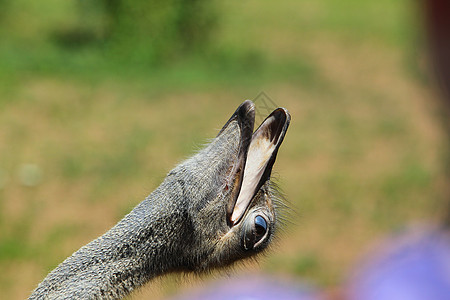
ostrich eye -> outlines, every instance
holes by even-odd
[[[267,230],[267,223],[264,218],[258,215],[258,216],[255,217],[255,243],[256,243],[261,240],[261,239],[265,234]]]
[[[267,236],[268,228],[268,224],[265,218],[260,215],[258,215],[253,218],[249,219],[246,223],[242,238],[243,243],[242,245],[245,250],[250,250],[255,248],[263,239],[263,238]]]

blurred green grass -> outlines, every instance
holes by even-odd
[[[442,207],[444,173],[442,156],[444,135],[436,118],[431,89],[417,74],[422,53],[420,21],[412,1],[381,1],[373,2],[349,0],[293,1],[218,1],[221,25],[209,49],[166,64],[154,65],[104,55],[101,47],[62,48],[51,39],[54,29],[77,22],[75,2],[19,0],[8,4],[13,7],[10,15],[2,16],[0,55],[0,207],[0,270],[0,287],[5,298],[23,299],[48,272],[76,249],[107,230],[158,185],[170,169],[215,135],[240,102],[265,91],[277,105],[286,107],[292,113],[292,122],[275,167],[276,175],[294,210],[290,217],[292,223],[259,267],[268,272],[301,277],[328,286],[344,281],[346,273],[376,238],[407,223],[436,219]],[[20,170],[29,163],[38,168],[40,177],[35,186],[27,186],[21,181]],[[152,291],[155,298],[177,291],[172,278],[168,278],[158,292]]]

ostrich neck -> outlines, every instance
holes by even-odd
[[[52,271],[31,295],[30,299],[41,299],[49,297],[53,299],[74,298],[82,299],[103,298],[120,298],[128,294],[154,277],[174,270],[186,268],[182,248],[188,248],[192,239],[192,227],[184,205],[183,186],[179,180],[172,180],[168,177],[152,194],[143,201],[129,214],[105,234],[81,248]]]

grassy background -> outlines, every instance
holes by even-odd
[[[48,272],[74,251],[111,227],[156,187],[175,164],[190,155],[217,132],[240,103],[264,91],[277,104],[291,111],[292,122],[275,167],[276,175],[293,208],[290,225],[275,247],[259,265],[247,267],[283,276],[302,278],[329,287],[338,284],[361,257],[380,237],[407,224],[438,220],[443,207],[445,180],[444,163],[445,137],[437,116],[436,95],[425,79],[426,67],[420,18],[412,1],[367,1],[345,0],[295,1],[217,1],[220,14],[220,26],[207,53],[200,53],[160,66],[148,66],[137,60],[121,60],[119,56],[105,58],[97,47],[61,48],[51,38],[54,28],[77,20],[73,1],[43,1],[18,0],[5,2],[11,8],[9,14],[1,15],[0,72],[0,268],[0,291],[5,299],[24,299]],[[168,277],[134,295],[136,299],[147,296],[162,297],[179,290],[177,279]],[[256,99],[256,105],[262,108],[263,101]],[[184,285],[196,285],[195,278]]]

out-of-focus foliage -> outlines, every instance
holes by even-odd
[[[216,14],[214,7],[214,1],[192,0],[145,1],[115,0],[89,1],[78,0],[79,20],[73,27],[60,32],[58,37],[64,46],[73,46],[92,42],[103,43],[105,52],[118,56],[132,58],[145,63],[166,61],[188,53],[194,49],[200,49],[205,46],[215,28]]]
[[[22,55],[27,60],[48,60],[50,65],[45,66],[33,64],[27,66],[49,69],[54,69],[53,65],[66,64],[70,67],[79,65],[101,67],[113,64],[119,65],[123,63],[146,67],[170,63],[195,53],[202,54],[208,50],[212,36],[218,27],[216,1],[193,0],[144,1],[116,0],[86,1],[82,0],[69,0],[59,4],[52,0],[45,0],[40,2],[0,0],[0,36],[3,42],[2,50],[11,56],[13,63],[17,55]],[[17,65],[10,66],[15,69]]]
[[[0,0],[0,25],[2,20],[2,19],[8,11],[9,1],[10,0]]]

